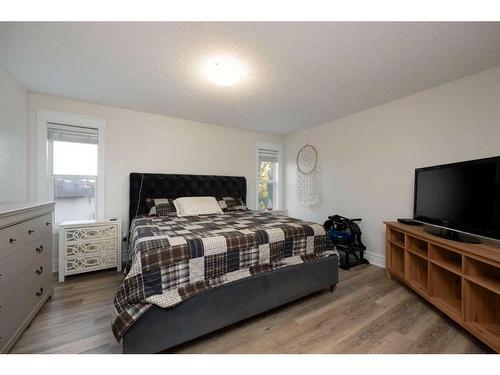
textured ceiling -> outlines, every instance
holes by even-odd
[[[0,63],[29,90],[92,102],[210,123],[280,134],[286,134],[335,119],[471,74],[500,65],[500,23],[268,23],[0,23]],[[219,53],[231,53],[246,61],[250,70],[246,80],[232,87],[219,87],[200,76],[200,64],[204,58]]]

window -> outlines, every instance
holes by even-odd
[[[50,192],[56,204],[55,209],[55,224],[66,221],[79,220],[91,220],[97,218],[97,186],[99,182],[98,167],[98,130],[93,128],[47,123],[47,143]]]
[[[279,208],[279,182],[280,166],[279,162],[280,158],[280,145],[262,144],[257,146],[257,208],[260,210]]]

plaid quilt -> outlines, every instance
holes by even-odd
[[[336,252],[323,227],[318,224],[310,223],[284,216],[274,216],[266,212],[236,211],[217,215],[204,215],[185,217],[170,216],[164,217],[140,216],[134,219],[131,226],[129,243],[131,252],[129,265],[126,270],[126,276],[114,299],[113,322],[111,327],[118,342],[133,324],[153,305],[168,308],[176,305],[196,294],[208,289],[260,273],[328,256]]]

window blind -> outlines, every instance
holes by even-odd
[[[279,154],[278,150],[275,150],[263,148],[259,148],[258,151],[258,158],[259,162],[278,162]]]
[[[57,124],[53,123],[48,123],[48,140],[79,143],[94,144],[98,144],[98,129],[68,125]]]

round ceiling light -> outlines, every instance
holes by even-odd
[[[244,63],[232,56],[220,56],[207,59],[204,69],[206,77],[216,84],[222,86],[231,86],[244,79],[247,73],[247,69]]]

